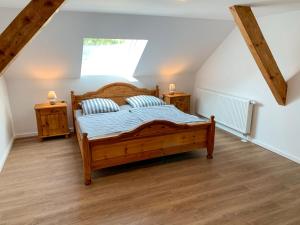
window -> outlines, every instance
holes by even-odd
[[[121,76],[129,79],[133,77],[134,73],[148,41],[146,40],[117,39],[104,39],[88,38],[84,38],[83,43],[83,52],[82,59],[81,76],[96,76],[100,75],[117,76]]]

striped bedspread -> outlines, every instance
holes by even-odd
[[[131,112],[145,123],[148,122],[155,120],[165,120],[173,122],[178,124],[189,123],[204,121],[204,120],[199,118],[199,117],[184,113],[176,108],[174,105],[164,105],[162,106],[142,107],[130,109],[130,113]]]
[[[132,130],[142,124],[141,120],[135,116],[127,110],[121,110],[117,112],[83,115],[79,116],[77,113],[77,120],[79,124],[81,131],[88,134],[88,138],[92,138],[96,137],[101,136],[116,134],[127,131]]]
[[[132,130],[141,125],[147,122],[155,120],[165,120],[180,124],[187,123],[200,122],[204,120],[192,115],[186,114],[177,109],[175,106],[169,105],[164,105],[162,106],[155,106],[149,107],[133,108],[125,110],[121,110],[117,112],[106,113],[102,113],[89,115],[80,115],[78,112],[76,115],[80,128],[83,133],[87,133],[89,139],[103,136],[102,137],[114,135],[124,132]]]

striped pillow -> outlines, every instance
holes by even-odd
[[[132,107],[136,108],[141,107],[158,106],[165,105],[166,103],[160,99],[156,97],[152,96],[142,95],[138,95],[140,96],[135,96],[127,98],[126,100]]]
[[[82,106],[83,114],[85,115],[101,113],[114,112],[119,111],[120,109],[118,105],[112,100],[111,99],[97,98],[93,98],[95,99],[90,99],[82,101]]]

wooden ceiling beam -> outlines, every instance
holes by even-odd
[[[21,50],[33,37],[43,26],[62,4],[66,0],[31,0],[29,4],[25,7],[3,32],[0,37],[0,76],[2,75],[4,70],[7,66],[16,56]]]
[[[287,84],[277,64],[267,43],[265,39],[250,6],[240,6],[236,5],[231,7],[230,8],[231,12],[237,25],[249,48],[263,76],[271,90],[278,104],[282,105],[286,105]]]

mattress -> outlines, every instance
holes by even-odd
[[[117,135],[121,133],[133,130],[139,126],[145,123],[155,120],[165,120],[173,122],[179,124],[183,124],[199,122],[204,122],[205,120],[189,114],[184,113],[172,105],[164,105],[162,106],[158,106],[135,108],[130,108],[121,110],[117,112],[105,113],[94,114],[88,115],[83,115],[79,112],[75,112],[76,118],[80,127],[82,133],[87,133],[89,139],[93,139],[97,138]]]

